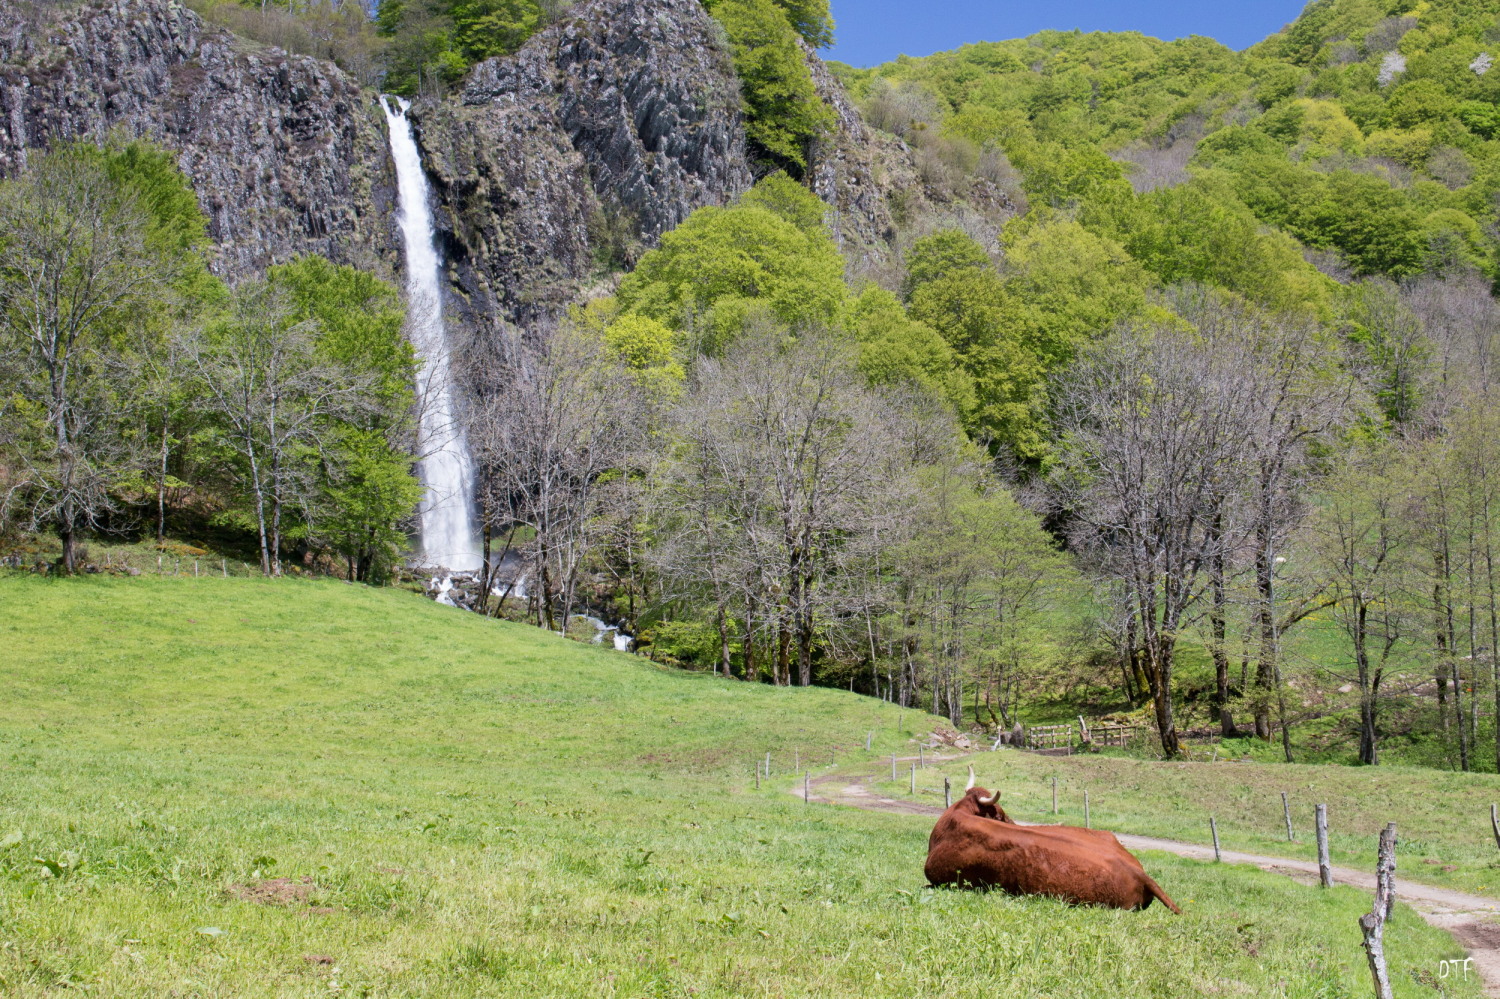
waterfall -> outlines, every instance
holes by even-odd
[[[391,151],[398,180],[399,224],[404,241],[410,337],[418,359],[417,392],[419,407],[419,473],[425,489],[420,508],[422,564],[461,571],[477,571],[483,564],[475,534],[475,476],[464,430],[457,421],[451,381],[449,352],[443,319],[441,293],[442,265],[434,239],[428,182],[406,112],[410,103],[399,98],[385,97],[380,100],[389,125]]]

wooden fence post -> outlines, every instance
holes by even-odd
[[[804,775],[804,800],[805,804],[810,803],[810,775],[806,773]]]
[[[866,747],[866,751],[869,752],[871,748],[873,733],[872,731],[867,731]]]
[[[1288,793],[1284,791],[1281,794],[1284,810],[1284,815],[1287,838],[1290,843],[1295,840],[1289,805]]]
[[[1058,814],[1058,797],[1057,792],[1058,778],[1054,775],[1051,780],[1052,786],[1052,812],[1054,815]]]
[[[1327,804],[1317,804],[1315,820],[1316,830],[1318,862],[1321,886],[1329,889],[1333,884],[1329,854],[1327,819]]]
[[[767,751],[765,759],[765,775],[767,780],[769,780],[771,773],[771,753]]]
[[[794,749],[794,771],[800,768],[800,747]]]
[[[925,756],[925,746],[919,743],[919,765],[922,769],[926,769]]]
[[[1393,910],[1395,896],[1394,887],[1396,828],[1395,823],[1389,823],[1380,835],[1377,868],[1377,883],[1371,912],[1361,916],[1359,922],[1377,999],[1392,999],[1392,988],[1383,948],[1383,929]]]
[[[756,790],[760,790],[761,770],[761,763],[758,757],[755,763],[755,786]]]
[[[1221,862],[1221,856],[1219,840],[1216,823],[1216,819],[1212,816],[1210,816],[1211,835],[1216,863]]]
[[[951,782],[949,777],[945,776],[944,779],[944,786],[945,808],[950,808],[952,804],[951,793]]]
[[[1084,791],[1084,804],[1085,828],[1091,828],[1089,791]]]
[[[914,763],[910,769],[910,783],[909,792],[911,795],[915,795],[915,781],[916,767]]]
[[[225,578],[227,578],[227,559],[221,558],[221,575]]]
[[[1492,803],[1491,810],[1491,815],[1492,829],[1498,846],[1500,846],[1500,815],[1497,815],[1497,806]]]

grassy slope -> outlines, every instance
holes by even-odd
[[[657,670],[640,661],[434,606],[409,595],[326,583],[154,578],[58,581],[0,577],[0,907],[0,993],[31,997],[71,982],[100,995],[324,996],[333,986],[354,995],[879,996],[1002,994],[1022,996],[1359,995],[1368,990],[1354,920],[1369,901],[1349,889],[1322,893],[1274,876],[1147,855],[1149,868],[1187,908],[1186,916],[1073,909],[1045,900],[923,890],[920,871],[928,825],[922,820],[800,805],[778,786],[752,790],[750,760],[769,749],[783,768],[794,751],[862,760],[864,731],[876,728],[875,753],[903,745],[893,708],[837,692],[776,690]],[[1413,979],[1458,949],[1403,911],[1388,934],[1401,996],[1432,994]],[[312,904],[280,907],[239,900],[227,889],[274,875],[315,880]]]

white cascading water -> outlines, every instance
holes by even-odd
[[[418,377],[420,474],[425,490],[420,510],[423,565],[464,572],[480,570],[483,561],[475,535],[475,474],[463,427],[457,422],[450,373],[450,361],[441,305],[441,263],[434,238],[428,182],[406,112],[410,104],[400,98],[384,97],[381,101],[389,126],[391,150],[398,180],[399,220],[405,247],[410,336],[419,361]]]

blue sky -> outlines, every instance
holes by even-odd
[[[831,0],[838,43],[824,56],[862,67],[884,62],[903,54],[916,56],[957,47],[967,42],[1017,38],[1045,29],[1134,30],[1168,40],[1193,34],[1206,35],[1239,50],[1276,31],[1299,14],[1306,0],[1216,0],[1153,0],[1143,3],[1122,3],[1105,0],[1049,0],[1026,3],[999,0]]]

